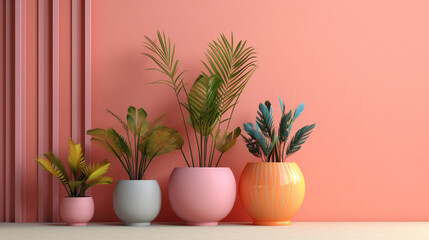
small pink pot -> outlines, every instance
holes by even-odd
[[[62,200],[60,210],[61,216],[66,223],[70,226],[86,226],[87,224],[92,218],[94,214],[94,201],[92,197],[64,197]]]
[[[211,168],[175,168],[170,177],[168,187],[168,194],[170,203],[175,213],[189,225],[196,226],[217,226],[218,222],[227,216],[231,210],[234,204],[236,196],[236,184],[234,176],[230,168],[219,167]]]

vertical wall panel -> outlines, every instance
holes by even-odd
[[[25,85],[25,17],[25,0],[16,0],[15,3],[15,221],[18,222],[25,220],[25,198],[26,194],[25,189],[25,177],[26,175],[25,171],[26,167],[25,156],[26,151],[25,130]]]
[[[84,86],[85,91],[84,95],[85,107],[85,122],[84,120],[85,129],[85,149],[86,157],[87,161],[90,161],[90,155],[91,147],[90,136],[86,134],[87,130],[91,129],[91,0],[85,0],[85,5],[84,9],[85,13],[84,15],[85,21],[85,45],[84,49],[85,53],[85,73],[84,77],[85,81],[85,88]]]
[[[37,166],[35,159],[38,154],[37,149],[37,132],[38,128],[37,123],[37,111],[38,107],[37,102],[38,87],[37,82],[37,50],[38,52],[37,43],[37,4],[38,0],[25,0],[25,23],[25,62],[26,67],[24,70],[26,74],[25,80],[26,84],[26,90],[25,94],[26,98],[25,104],[26,128],[25,134],[26,146],[26,154],[24,158],[26,162],[25,174],[26,178],[25,184],[26,188],[26,216],[25,221],[33,222],[37,221],[37,215],[38,205],[37,198],[38,194],[37,175]]]
[[[12,51],[13,43],[12,41],[13,37],[12,32],[13,16],[12,12],[13,8],[12,4],[12,0],[6,0],[5,5],[5,30],[6,34],[5,45],[6,52],[5,77],[6,78],[5,87],[6,94],[5,95],[5,164],[5,221],[8,222],[13,221],[12,216],[13,212],[12,209],[13,205],[12,196],[12,172],[11,174],[12,166],[13,147],[12,134],[12,125],[13,127],[12,115],[13,111],[12,110],[13,98],[12,94],[13,62],[13,56]]]
[[[50,62],[49,49],[49,44],[50,40],[49,35],[49,2],[45,0],[39,0],[38,3],[38,156],[41,156],[50,150],[50,120],[50,86],[50,79],[49,66]],[[50,176],[41,166],[38,166],[38,222],[45,222],[50,220],[52,216],[50,214],[50,205],[51,201],[49,198],[50,195],[48,191],[49,190]]]
[[[56,178],[47,173],[42,167],[36,165],[35,158],[52,150],[66,165],[67,159],[67,137],[71,134],[74,140],[83,144],[88,162],[90,154],[90,139],[84,135],[90,127],[91,70],[90,59],[90,1],[80,0],[61,1],[57,0],[6,0],[0,3],[0,38],[0,52],[2,57],[0,61],[1,82],[0,115],[0,221],[14,221],[18,222],[33,221],[46,222],[59,220],[59,199],[64,193]],[[64,68],[64,61],[68,65]]]
[[[82,131],[81,104],[82,106],[81,89],[82,89],[81,66],[82,59],[81,58],[82,47],[81,40],[81,6],[82,8],[81,1],[77,0],[72,1],[72,135],[72,139],[77,142],[81,142],[82,140],[80,137]]]
[[[52,102],[52,143],[53,141],[52,148],[53,152],[58,155],[59,153],[59,110],[60,112],[59,105],[59,14],[59,4],[58,0],[53,0],[52,5]],[[52,217],[54,222],[57,222],[59,219],[58,208],[59,210],[59,199],[58,192],[59,194],[58,183],[54,176],[52,190],[53,195],[52,204]]]
[[[5,160],[4,162],[5,156],[5,79],[6,81],[5,74],[5,37],[6,39],[5,30],[5,1],[1,1],[0,4],[0,222],[3,222],[5,219],[5,210],[4,206],[5,190],[5,180],[4,176],[5,168]]]

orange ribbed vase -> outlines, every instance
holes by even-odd
[[[239,192],[241,200],[247,212],[253,219],[255,225],[289,225],[292,218],[299,209],[303,201],[305,193],[305,184],[303,175],[300,169],[296,163],[286,162],[277,163],[269,162],[259,162],[257,163],[247,163],[242,173],[239,184]]]

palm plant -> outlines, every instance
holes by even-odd
[[[57,178],[62,184],[66,190],[69,197],[84,197],[87,189],[97,184],[111,184],[113,180],[109,177],[103,175],[107,173],[110,163],[106,160],[100,163],[87,165],[84,156],[83,156],[81,144],[75,144],[69,137],[69,150],[68,161],[71,172],[70,177],[65,168],[65,167],[55,154],[51,152],[44,154],[45,158],[39,156],[36,160],[41,166]]]
[[[174,129],[164,126],[160,121],[161,117],[152,122],[147,121],[147,114],[145,110],[141,108],[137,109],[130,105],[126,118],[127,123],[108,109],[107,112],[117,119],[122,126],[125,132],[125,138],[113,128],[104,129],[98,128],[88,130],[87,134],[92,135],[91,140],[97,143],[111,153],[119,160],[129,176],[130,180],[141,180],[150,164],[155,157],[168,153],[176,149],[181,149],[183,144],[183,140],[179,132]]]
[[[301,103],[295,110],[291,109],[286,114],[284,102],[279,98],[282,114],[278,130],[277,132],[273,126],[273,109],[270,102],[266,100],[265,104],[260,103],[256,119],[256,124],[251,123],[251,122],[243,124],[245,130],[249,136],[249,137],[242,136],[250,153],[266,162],[282,162],[286,161],[286,158],[299,151],[311,133],[316,124],[307,125],[298,130],[287,146],[287,142],[294,122],[303,111],[305,104]]]
[[[223,154],[233,147],[242,130],[238,127],[231,131],[229,130],[231,119],[241,93],[257,67],[256,62],[256,54],[253,47],[247,47],[245,41],[234,42],[233,33],[230,39],[221,34],[219,38],[209,43],[206,55],[206,61],[202,61],[205,69],[193,83],[188,93],[185,85],[183,75],[184,71],[178,71],[178,61],[175,57],[175,46],[165,34],[158,31],[157,40],[153,41],[146,35],[144,45],[148,51],[142,54],[148,57],[155,63],[157,67],[148,69],[161,72],[166,78],[152,83],[168,85],[172,89],[176,97],[184,126],[189,150],[188,156],[181,148],[182,155],[188,167],[205,167],[218,166]],[[193,136],[197,146],[197,152],[193,152],[191,142]],[[217,161],[215,157],[215,149],[219,152]],[[188,131],[188,124],[193,131]],[[184,117],[187,111],[188,116]]]

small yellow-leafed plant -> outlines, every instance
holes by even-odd
[[[71,171],[69,175],[60,159],[55,154],[51,152],[44,154],[45,158],[39,156],[36,161],[44,168],[59,180],[67,191],[69,197],[85,197],[85,191],[92,186],[99,184],[111,184],[113,180],[111,177],[103,176],[107,173],[110,163],[106,160],[96,164],[86,164],[86,161],[83,155],[81,144],[75,144],[69,137],[69,148],[68,163]]]

